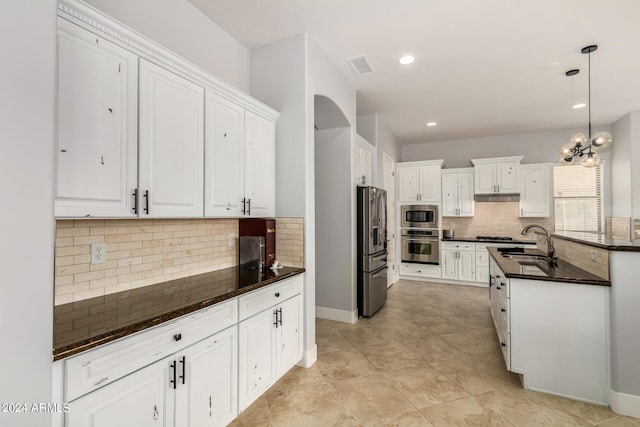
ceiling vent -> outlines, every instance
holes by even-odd
[[[365,55],[359,55],[353,57],[347,58],[347,60],[357,74],[363,74],[374,71],[373,67],[368,59]]]

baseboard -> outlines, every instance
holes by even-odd
[[[317,360],[317,345],[313,344],[315,345],[311,348],[303,352],[303,355],[301,359],[296,365],[304,368],[308,368],[312,366]]]
[[[621,393],[611,390],[609,396],[609,405],[613,411],[619,414],[636,418],[640,418],[640,396]]]
[[[356,323],[358,319],[358,314],[357,309],[352,311],[340,310],[329,308],[316,306],[315,314],[317,318],[318,318],[352,324]]]

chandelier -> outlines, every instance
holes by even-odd
[[[572,136],[569,143],[562,146],[559,151],[561,163],[565,165],[576,164],[578,159],[583,166],[588,167],[594,167],[601,161],[597,151],[604,150],[611,146],[613,139],[611,135],[607,132],[597,132],[592,137],[591,112],[591,78],[590,63],[591,53],[597,50],[597,45],[590,45],[581,49],[581,54],[588,54],[588,137],[582,133],[578,133]],[[564,73],[568,76],[572,76],[578,74],[579,70],[573,69]]]

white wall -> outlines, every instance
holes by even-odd
[[[236,40],[187,0],[86,0],[86,2],[136,31],[230,84],[247,93],[250,89],[250,69],[251,51]]]
[[[349,194],[350,206],[325,204],[315,208],[317,219],[321,215],[325,217],[332,216],[337,207],[343,213],[347,212],[351,219],[349,236],[351,241],[350,247],[339,250],[343,256],[348,258],[348,263],[342,265],[350,270],[350,280],[346,281],[349,275],[345,272],[339,275],[341,282],[327,289],[320,287],[320,283],[329,283],[332,273],[326,272],[318,266],[316,273],[316,305],[325,309],[334,310],[340,313],[335,320],[354,321],[353,314],[357,308],[356,235],[356,215],[355,188],[351,182],[352,150],[345,154],[344,165],[345,170],[339,174],[344,177],[343,183],[336,187],[332,186],[325,190],[336,192],[336,194]],[[310,38],[308,44],[308,67],[309,92],[312,96],[321,95],[333,101],[349,123],[350,143],[352,147],[355,141],[356,105],[356,90],[345,77],[335,69],[325,54]],[[337,227],[328,222],[324,224],[316,224],[316,234],[324,232],[334,233],[330,227]],[[326,265],[331,262],[326,253],[316,252],[316,259],[321,259],[322,264]],[[313,99],[309,99],[308,120],[312,120],[315,115]],[[307,141],[314,141],[314,129],[310,125],[307,129]],[[316,251],[321,248],[316,244]],[[337,306],[338,301],[345,301]],[[318,163],[314,161],[316,168]],[[322,304],[333,304],[326,306]]]
[[[640,163],[640,111],[629,113],[614,123],[613,128],[614,143],[612,149],[612,184],[613,216],[640,218],[640,169],[631,165]]]
[[[400,161],[402,154],[402,145],[395,135],[391,131],[378,114],[369,114],[367,115],[359,115],[357,118],[357,132],[369,142],[376,147],[376,162],[374,174],[375,179],[374,186],[383,187],[383,177],[384,169],[383,165],[384,153],[396,162]]]
[[[486,158],[524,155],[523,163],[543,163],[548,162],[557,163],[559,159],[558,151],[560,146],[568,142],[571,136],[578,132],[586,133],[585,129],[568,129],[552,130],[515,134],[452,140],[412,144],[406,144],[402,146],[402,161],[445,159],[445,168],[471,167],[470,158]],[[611,127],[599,127],[593,132],[604,131],[611,132]],[[604,153],[603,159],[608,160],[611,154]]]
[[[308,119],[309,102],[313,102],[308,90],[307,35],[300,35],[258,48],[252,52],[251,71],[251,95],[280,112],[280,116],[276,125],[276,216],[292,216],[304,218],[304,264],[306,271],[305,275],[304,326],[304,354],[302,366],[311,366],[317,359],[315,337],[315,222],[314,199],[313,140],[309,139],[307,128],[313,129],[313,121]]]
[[[2,238],[0,249],[0,327],[2,334],[0,402],[18,402],[27,404],[51,402],[52,376],[53,245],[54,240],[53,199],[53,153],[55,129],[55,104],[56,0],[7,0],[3,2],[4,13],[0,16],[0,50],[3,54],[3,65],[0,70],[0,137],[2,148],[0,159],[0,193],[3,197],[0,212],[0,234]],[[0,426],[50,426],[51,415],[34,413],[20,414],[0,413]]]
[[[350,124],[355,123],[356,110],[355,91],[344,77],[332,68],[327,58],[306,35],[300,35],[253,50],[251,65],[251,95],[281,112],[276,131],[276,161],[277,169],[276,196],[276,214],[282,216],[303,216],[305,220],[305,258],[307,299],[305,303],[306,316],[305,331],[305,351],[309,352],[315,344],[315,308],[316,276],[323,273],[316,270],[316,229],[314,127],[314,95],[321,95],[332,100],[342,112]],[[355,303],[355,254],[350,254],[353,268],[351,283],[343,284]],[[350,132],[350,141],[354,139],[353,125]],[[351,202],[351,213],[355,204],[354,198]],[[350,187],[350,181],[346,181],[345,188]],[[355,241],[353,236],[352,247]]]
[[[631,143],[633,132],[632,133],[631,114],[627,114],[613,124],[613,131],[615,135],[614,145],[612,148],[611,165],[613,170],[611,179],[612,185],[612,216],[617,217],[630,217],[632,214],[632,194]],[[636,131],[640,133],[640,128]]]
[[[352,245],[351,210],[352,187],[350,177],[351,127],[315,131],[315,188],[316,210],[316,306],[351,313],[356,306],[355,296],[345,284],[351,283],[353,271],[352,254],[355,249]]]

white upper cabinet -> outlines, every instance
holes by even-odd
[[[273,216],[275,212],[275,123],[257,115],[232,102],[207,91],[206,103],[205,134],[205,216],[228,217],[238,217],[243,216],[260,217]]]
[[[135,216],[133,209],[134,199],[132,195],[137,185],[137,90],[138,60],[136,55],[65,20],[58,19],[58,124],[55,211],[56,217],[130,217]]]
[[[441,170],[444,160],[433,160],[433,161],[397,163],[398,183],[398,201],[403,202],[438,202],[441,198]]]
[[[373,181],[372,166],[374,162],[374,158],[375,148],[363,138],[359,135],[356,134],[353,157],[354,165],[353,164],[354,178],[354,183],[358,185],[368,186],[373,185]]]
[[[480,159],[470,159],[474,165],[475,177],[475,194],[512,194],[520,192],[518,182],[520,161],[524,158],[520,155],[515,157],[494,158]]]
[[[245,179],[244,215],[254,217],[266,217],[275,215],[275,126],[274,122],[261,117],[249,111],[245,111]]]
[[[463,169],[451,169],[442,171],[442,216],[473,216],[475,203],[474,200],[474,173],[472,168],[465,168]]]
[[[244,108],[212,93],[207,91],[205,111],[205,216],[226,216],[237,217],[243,215],[242,208],[242,200],[244,196]]]
[[[547,217],[551,216],[552,190],[553,189],[551,164],[530,164],[530,165],[520,165],[520,217]]]
[[[139,183],[141,216],[160,217],[203,217],[203,192],[204,120],[204,88],[150,62],[140,59],[139,120]]]
[[[178,218],[182,217],[225,216],[275,216],[275,123],[278,117],[277,112],[83,3],[70,0],[62,3],[58,11],[58,58],[59,70],[58,127],[55,193],[55,216],[64,218],[109,217]]]

